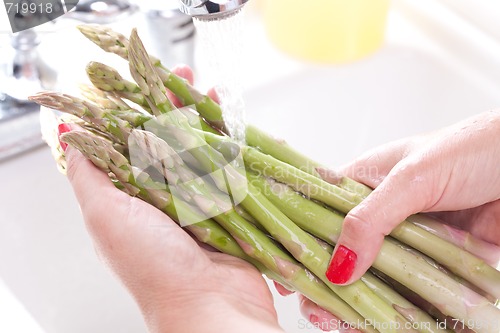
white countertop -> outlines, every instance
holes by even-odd
[[[393,139],[441,127],[481,111],[500,106],[500,59],[494,57],[500,46],[455,15],[433,6],[431,14],[421,9],[428,1],[420,1],[420,5],[410,0],[397,2],[397,12],[391,14],[387,42],[375,55],[355,63],[341,66],[322,66],[302,63],[279,52],[266,40],[262,26],[253,18],[248,45],[259,51],[248,53],[246,80],[247,84],[246,101],[249,121],[288,140],[300,150],[327,164],[334,165],[348,161],[366,149]],[[75,333],[144,332],[145,328],[135,304],[96,257],[68,182],[57,171],[47,148],[44,147],[0,163],[0,172],[3,176],[0,198],[0,281],[0,295],[6,287],[23,306],[5,306],[0,296],[0,309],[9,309],[11,313],[0,310],[0,323],[22,312],[24,307],[43,331],[50,333]],[[300,317],[294,297],[284,299],[277,296],[276,301],[282,325],[289,332],[308,332],[298,326]],[[58,50],[59,56],[79,51],[78,60],[71,58],[83,78],[83,67],[88,60],[85,47],[70,42],[64,51]],[[53,61],[64,69],[61,80],[76,80],[67,63],[55,55]],[[26,330],[13,326],[8,332],[37,332],[37,328]],[[74,32],[60,31],[61,36],[71,36]],[[104,61],[113,61],[117,58],[104,56]]]

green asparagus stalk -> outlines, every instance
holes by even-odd
[[[469,281],[496,298],[500,298],[500,272],[479,258],[455,245],[446,241],[431,233],[407,221],[403,222],[391,232],[391,236],[406,244],[411,246],[448,267],[451,271]],[[360,201],[361,197],[332,185],[252,148],[243,149],[245,163],[251,170],[272,178],[289,185],[296,190],[312,198],[323,202],[342,212],[346,213]],[[214,141],[223,139],[218,137],[207,134],[207,139]]]
[[[390,235],[413,247],[445,265],[455,273],[497,298],[500,298],[500,273],[487,263],[498,264],[498,257],[488,258],[486,262],[482,260],[480,253],[498,253],[495,247],[480,241],[463,233],[454,233],[452,238],[448,232],[443,232],[444,225],[438,224],[440,232],[432,232],[432,228],[421,225],[416,226],[407,221],[403,221]],[[247,143],[253,144],[277,157],[278,160],[286,161],[313,174],[314,170],[318,171],[321,166],[298,153],[285,144],[281,144],[277,141],[264,133],[249,127],[247,131]],[[258,162],[255,158],[263,157],[262,153],[259,157],[253,155],[248,163],[250,167],[254,166],[259,171],[291,185],[299,191],[303,188],[307,189],[304,194],[308,195],[307,191],[312,190],[307,186],[313,182],[312,178],[291,167],[286,168],[286,163],[274,163],[273,158],[263,159]],[[372,190],[346,177],[339,177],[339,187],[357,194],[362,198],[366,197]],[[317,181],[318,185],[314,187],[314,191],[321,191],[321,187],[332,188]],[[429,219],[417,214],[410,219],[426,220],[429,225]],[[343,207],[331,202],[325,202],[344,212]],[[468,246],[470,251],[467,250],[465,240],[472,242],[474,246]],[[316,196],[315,198],[324,202],[320,197]],[[437,228],[435,222],[432,227]],[[474,254],[478,254],[477,258]]]
[[[90,62],[87,67],[87,75],[91,81],[95,86],[108,92],[113,92],[117,94],[121,97],[139,105],[149,112],[151,112],[151,110],[148,102],[142,93],[140,93],[140,89],[136,84],[122,78],[120,74],[112,67],[96,62]],[[196,113],[185,107],[180,109],[187,118],[192,127],[196,128],[200,128],[204,131],[210,132],[216,134],[220,134],[220,132],[211,126],[201,117]],[[92,96],[88,96],[95,101],[96,97]],[[104,105],[106,105],[107,101],[103,101]],[[99,104],[100,100],[95,102]],[[124,88],[128,86],[128,90]]]
[[[129,105],[122,99],[113,91],[105,91],[93,86],[82,84],[80,87],[80,91],[83,97],[107,110],[129,110],[133,108]]]
[[[348,286],[339,286],[331,284],[326,277],[325,273],[330,259],[330,253],[322,248],[315,240],[295,224],[270,202],[263,195],[249,183],[248,190],[248,195],[242,203],[243,207],[252,212],[253,216],[266,228],[268,232],[284,246],[295,258],[301,262],[325,283],[330,288],[363,316],[375,323],[390,323],[403,325],[406,321],[401,315],[386,303],[380,300],[362,281],[358,281]],[[400,330],[394,327],[376,327],[380,332],[396,332]]]
[[[444,264],[455,273],[497,298],[500,298],[500,272],[479,258],[458,246],[435,235],[404,220],[390,235],[426,254],[432,258]],[[313,191],[312,198],[317,199],[331,205],[336,209],[345,212],[344,207],[353,202],[351,198],[344,199],[345,195],[339,196],[341,200],[345,200],[344,205],[340,206],[333,200],[325,201],[316,192],[322,193],[324,188],[329,192],[332,186],[314,180],[311,176],[276,159],[249,149],[253,154],[245,154],[246,162],[249,167],[266,175],[288,184],[308,196]],[[358,194],[369,191],[359,188],[362,190],[352,190]],[[344,177],[342,181],[350,183],[354,182]],[[315,184],[312,191],[310,184]],[[284,149],[287,153],[290,150]]]
[[[107,133],[117,140],[118,143],[125,144],[132,128],[128,122],[114,115],[100,107],[92,103],[70,95],[53,92],[42,92],[28,98],[38,104],[46,107],[73,115],[85,121],[94,125],[99,131]]]
[[[178,76],[162,65],[160,60],[154,57],[149,56],[151,63],[153,63],[157,72],[166,88],[173,92],[178,98],[184,106],[189,106],[194,105],[196,109],[205,120],[221,132],[227,133],[224,123],[221,109],[219,105],[207,96],[200,93],[184,79]],[[83,25],[78,27],[81,32],[90,40],[107,52],[114,53],[127,60],[129,56],[128,47],[129,49],[129,40],[123,35],[108,28],[97,26]]]
[[[328,183],[317,177],[313,176],[290,165],[280,161],[251,147],[244,147],[244,154],[245,163],[250,170],[275,179],[288,185],[312,199],[320,201],[342,212],[347,213],[358,204],[362,201],[361,197],[345,190],[335,185]]]
[[[291,257],[274,244],[275,243],[253,225],[237,214],[232,207],[220,203],[220,201],[213,197],[214,189],[207,189],[205,182],[186,167],[182,160],[177,159],[175,151],[165,142],[151,133],[142,131],[135,131],[133,136],[134,142],[149,160],[147,164],[154,166],[169,180],[169,186],[178,188],[182,197],[179,201],[188,199],[194,204],[198,205],[200,209],[211,216],[232,235],[241,246],[246,254],[259,261],[269,269],[283,278],[287,284],[292,286],[298,291],[305,294],[321,306],[349,323],[362,323],[363,319],[348,305],[334,294],[321,282]],[[168,161],[164,159],[158,162],[158,156],[168,157]],[[374,331],[368,327],[363,331]]]
[[[133,29],[131,35],[128,56],[132,76],[137,83],[142,93],[146,98],[154,115],[158,115],[172,111],[175,107],[167,97],[166,94],[166,90],[162,82],[157,75],[151,75],[148,73],[155,73],[154,67],[150,61],[149,56],[146,52],[142,43],[137,34],[136,29]],[[156,89],[151,90],[151,86]]]
[[[368,271],[362,278],[362,281],[380,297],[385,300],[388,304],[392,305],[397,311],[413,324],[413,327],[420,332],[425,333],[451,333],[451,331],[442,327],[426,312],[422,310],[379,279]]]
[[[291,288],[284,279],[265,268],[261,263],[246,255],[234,239],[222,228],[212,220],[202,219],[202,213],[194,210],[192,206],[185,205],[182,201],[173,204],[172,197],[163,184],[156,183],[146,173],[140,173],[138,182],[134,176],[133,168],[125,156],[115,150],[109,141],[85,132],[75,131],[61,135],[61,140],[73,146],[83,153],[86,158],[90,160],[105,173],[114,173],[122,189],[130,195],[138,196],[164,212],[178,222],[178,213],[191,221],[200,221],[186,227],[199,241],[207,244],[222,252],[242,259],[252,264],[264,274],[273,279]]]
[[[133,108],[124,101],[121,97],[117,96],[114,92],[110,92],[97,89],[94,87],[81,85],[80,88],[82,95],[90,101],[104,109],[105,111],[130,123],[132,127],[140,127],[146,122],[152,119],[150,115]]]
[[[490,330],[500,317],[500,311],[493,306],[487,299],[462,285],[449,276],[431,266],[420,256],[404,251],[395,243],[387,237],[373,266],[416,292],[444,313],[453,317],[472,323],[490,323]],[[305,198],[284,184],[273,181],[267,181],[256,175],[249,173],[248,177],[250,182],[255,186],[274,204],[300,227],[314,235],[332,244],[338,239],[342,226],[343,216],[327,209]],[[417,271],[419,277],[415,276]],[[474,305],[468,309],[470,304]],[[481,308],[481,310],[472,310]]]
[[[473,283],[494,296],[500,299],[500,273],[493,268],[477,258],[456,246],[452,246],[427,232],[413,228],[407,223],[403,222],[403,227],[395,229],[393,236],[406,243],[425,253],[436,260],[450,264],[452,271]],[[369,189],[345,177],[341,178],[340,185],[356,194],[352,195],[346,191],[338,191],[339,187],[317,180],[299,172],[292,172],[293,168],[289,168],[286,163],[281,164],[282,168],[276,169],[267,165],[261,160],[252,160],[248,163],[254,166],[260,165],[267,171],[277,170],[284,177],[290,177],[289,182],[305,191],[306,195],[316,194],[314,198],[331,205],[335,208],[345,212],[353,207],[353,202],[357,204],[363,198],[370,193]],[[269,149],[273,148],[273,152],[286,160],[288,155],[288,161],[298,165],[314,165],[314,170],[309,169],[309,172],[317,171],[320,166],[313,162],[304,158],[287,146],[282,145],[277,147],[265,134],[253,127],[249,127],[248,135],[251,142],[263,149]],[[476,269],[472,271],[468,271],[464,262],[474,262]],[[216,104],[210,104],[210,109],[221,108]],[[172,92],[177,93],[175,87],[169,88]],[[442,246],[433,247],[436,242]],[[217,111],[213,114],[223,114]],[[221,115],[218,120],[223,120]],[[251,153],[255,152],[249,148]],[[256,151],[254,155],[259,155]],[[264,154],[260,154],[262,159]]]
[[[411,322],[414,329],[422,333],[451,333],[451,331],[440,326],[429,314],[413,304],[372,273],[366,272],[361,279],[374,293],[397,311],[410,322]],[[312,235],[322,248],[332,254],[334,247],[328,243],[319,238],[317,238]],[[261,191],[264,189],[257,186]]]
[[[445,326],[450,331],[457,333],[474,333],[473,330],[464,325],[460,325],[461,321],[445,315],[430,303],[425,300],[417,294],[409,289],[405,286],[377,270],[373,270],[373,275],[377,277],[406,299],[420,308],[437,320],[438,325],[444,329]]]
[[[144,92],[143,105],[146,109],[151,108],[155,115],[166,113],[175,108],[165,96],[165,87],[173,92],[185,104],[191,100],[198,111],[212,126],[225,130],[220,108],[217,104],[201,95],[184,80],[174,75],[161,65],[159,59],[148,56],[134,30],[130,41],[108,29],[97,29],[89,28],[84,33],[98,45],[129,60],[132,74],[141,87],[142,93],[135,92],[132,97],[119,94],[114,90],[129,89],[119,85],[124,84],[122,77],[103,72],[92,75],[101,78],[113,78],[113,83],[102,87],[110,89],[110,93],[119,95],[116,100],[105,101],[96,91],[93,101],[101,107],[90,104],[92,110],[86,105],[80,106],[79,100],[73,113],[90,122],[95,121],[93,130],[103,133],[115,126],[115,132],[111,136],[116,142],[117,133],[122,134],[121,143],[130,133],[130,127],[134,127],[137,110],[127,110],[121,97],[127,99],[140,97]],[[265,153],[273,155],[275,159],[266,159],[259,168],[271,169],[269,174],[278,179],[273,173],[281,169],[271,170],[282,162],[290,168],[284,171],[300,170],[305,171],[294,178],[287,178],[282,181],[294,182],[296,187],[312,198],[324,201],[335,208],[347,212],[372,191],[345,177],[335,177],[334,185],[314,180],[324,176],[325,169],[293,150],[288,145],[275,140],[255,128],[249,127],[246,134],[251,136],[250,144],[257,147]],[[253,186],[249,185],[249,194],[242,203],[245,210],[251,212],[260,225],[265,227],[271,235],[279,241],[300,261],[324,280],[324,271],[317,269],[318,264],[312,260],[319,258],[327,264],[332,247],[321,246],[316,239],[305,232],[287,218],[288,213],[282,209],[278,209]],[[498,297],[492,290],[500,291],[498,271],[497,271],[466,251],[462,251],[458,246],[449,243],[413,224],[405,221],[401,228],[397,228],[392,236],[425,253],[447,266],[450,261],[457,261],[450,266],[456,274],[463,276],[486,291]],[[484,299],[473,293],[466,288],[461,290],[467,294],[464,298],[470,302],[459,308],[458,301],[462,286],[451,278],[444,275],[451,280],[430,277],[426,282],[433,286],[426,290],[415,289],[426,297],[431,297],[432,290],[437,291],[435,297],[443,292],[447,294],[440,300],[445,304],[451,302],[451,306],[441,305],[440,310],[466,320],[469,325],[478,328],[477,333],[496,331],[494,326],[478,327],[478,324],[493,323],[500,313],[489,303],[484,305]],[[435,271],[430,270],[428,262],[414,252],[402,251],[407,253],[397,257],[413,272],[406,278],[415,279],[414,273],[420,270],[425,277]],[[190,162],[195,163],[200,170],[211,171],[215,168],[221,168],[225,163],[220,154],[213,154],[209,148],[202,153],[193,155]],[[193,122],[189,122],[189,129],[172,137],[183,145],[195,134],[197,143],[206,144],[205,140],[214,145],[216,135],[204,133],[200,138],[198,131],[192,129]],[[129,193],[151,201],[154,197],[151,193],[169,193],[164,190],[156,188],[134,187],[129,180],[124,180],[123,188]],[[221,214],[217,222],[225,226],[235,226],[245,223],[252,225],[233,211],[229,219],[226,214]],[[192,198],[202,209],[217,209],[217,205],[211,205],[210,200],[217,202],[212,190],[205,195]],[[258,164],[256,157],[268,156],[252,148],[241,147],[247,165]],[[401,250],[400,244],[388,238],[384,245],[387,254],[392,254],[396,249]],[[181,124],[170,117],[165,118],[170,121],[168,131],[173,132],[177,129],[186,127],[187,121],[182,120]],[[322,196],[313,197],[315,191],[326,191],[338,196],[332,200],[328,199],[321,200]],[[389,271],[395,270],[400,263],[385,257],[385,269]],[[332,229],[322,230],[323,236],[334,242],[334,238]],[[299,237],[292,239],[284,231],[299,232]],[[309,247],[319,254],[313,256],[306,252]],[[372,311],[365,308],[355,308],[363,314]],[[93,163],[103,166],[103,160],[94,158]],[[244,241],[239,243],[248,251],[248,243]],[[228,139],[218,136],[218,144]],[[377,306],[380,301],[390,303],[389,299],[376,300]],[[396,322],[401,322],[405,320],[395,312],[398,316]],[[332,287],[325,281],[324,288],[328,290]],[[161,195],[155,200],[159,202],[166,195]],[[372,290],[378,290],[380,296],[382,292],[371,284]],[[462,263],[461,257],[467,260],[467,266]],[[391,317],[394,313],[388,312],[384,315]],[[469,317],[459,317],[465,312]],[[476,282],[483,279],[483,285]],[[375,301],[368,294],[368,300]],[[184,160],[180,165],[183,171]],[[340,230],[341,224],[335,227]],[[350,297],[347,291],[344,296]],[[213,198],[207,201],[205,197]],[[469,259],[473,265],[468,265]],[[281,278],[282,283],[288,283]],[[180,172],[182,176],[187,172]],[[238,175],[241,171],[232,174]],[[242,241],[238,238],[235,242]],[[93,108],[97,108],[97,114]],[[461,268],[456,266],[466,266]]]
[[[307,157],[294,149],[284,140],[275,138],[252,125],[248,125],[246,129],[246,141],[248,145],[255,147],[264,153],[272,156],[277,159],[318,178],[323,179],[322,174],[327,173],[331,176],[334,171],[330,171],[319,163]],[[343,189],[359,195],[364,198],[371,193],[371,189],[365,185],[357,182],[347,177],[336,175],[337,180],[334,184]]]
[[[387,327],[376,327],[382,332],[398,332],[397,326],[406,323],[406,319],[390,306],[378,297],[361,281],[356,282],[348,286],[340,287],[329,282],[325,274],[331,254],[326,251],[309,235],[292,222],[250,184],[248,183],[247,194],[241,204],[247,211],[251,211],[254,217],[269,233],[275,239],[280,243],[300,262],[326,284],[331,289],[364,317],[369,319],[374,323],[393,323]],[[175,124],[162,124],[171,131],[169,137],[176,137],[181,146],[190,146],[195,139],[202,140],[195,131],[185,126],[181,127],[182,121]],[[224,167],[225,163],[222,156],[215,151],[209,154],[215,159],[222,159],[211,161],[216,165]],[[204,162],[200,160],[201,166],[205,172],[210,173],[213,169],[209,166],[203,167]],[[173,112],[167,115],[167,120],[171,120]],[[182,131],[183,135],[177,135],[175,131]],[[227,171],[231,168],[226,165],[225,170]],[[207,190],[204,195],[210,195]],[[210,149],[211,147],[205,144]]]
[[[221,107],[209,97],[199,92],[184,79],[176,75],[162,65],[160,60],[154,57],[149,56],[166,88],[173,92],[185,106],[195,105],[196,109],[210,124],[226,133]],[[307,158],[294,150],[284,142],[275,140],[265,133],[254,126],[248,126],[246,133],[246,140],[251,145],[259,148],[271,155],[275,156],[279,159],[313,175],[318,176],[317,168],[324,168],[319,164]],[[82,25],[78,27],[86,37],[107,52],[114,53],[125,59],[128,59],[128,52],[129,42],[125,36],[108,28],[99,26]],[[343,176],[340,181],[339,186],[343,188],[367,196],[369,193],[369,188],[361,184],[355,182]]]
[[[149,104],[142,93],[140,87],[135,83],[124,79],[118,72],[118,71],[111,67],[101,63],[92,61],[86,66],[86,72],[89,79],[96,88],[108,92],[114,92],[119,96],[135,103],[150,112]]]
[[[500,254],[500,247],[477,238],[473,235],[466,231],[457,229],[451,226],[438,221],[432,217],[421,214],[417,214],[410,217],[406,220],[425,230],[469,252],[482,259],[491,266],[497,265],[500,261],[499,252]]]
[[[297,247],[303,247],[305,242],[314,249],[313,253],[317,256],[324,254],[326,255],[323,261],[324,265],[329,261],[328,253],[326,252],[305,233],[294,224],[283,214],[271,204],[265,205],[267,199],[263,198],[259,200],[253,196],[258,192],[253,192],[254,190],[251,185],[248,188],[248,194],[242,204],[247,210],[251,211],[254,216],[268,231],[271,235],[280,241],[297,259],[303,263],[313,272],[318,275],[321,279],[325,279],[328,286],[333,290],[332,287],[336,289],[338,287],[329,285],[325,276],[321,274],[320,269],[321,266],[315,264],[317,263],[310,259],[316,259],[318,258],[302,258],[302,256],[307,254],[302,252],[294,253]],[[359,309],[355,307],[355,304],[351,303],[349,297],[353,295],[345,291],[350,287],[362,287],[352,285],[341,290],[334,290],[339,294],[340,292],[346,301],[363,315],[366,317],[367,312],[363,313],[362,311],[366,311],[366,308]],[[295,231],[295,236],[292,240],[284,239],[280,239],[279,236],[283,237],[283,232],[289,231],[290,229]],[[459,318],[467,318],[465,312],[452,306],[449,312],[454,312],[460,315]],[[331,185],[337,192],[338,196],[347,196],[350,192],[343,192],[338,188]],[[314,177],[306,179],[310,182],[306,185],[315,185],[319,179]],[[144,50],[140,53],[144,56],[140,60],[144,63],[150,62],[146,56],[147,54]],[[186,136],[182,137],[177,137],[181,144],[181,145],[185,145]],[[487,314],[486,318],[495,312],[491,309],[487,307],[486,315]],[[252,159],[250,165],[261,163],[262,160]],[[131,43],[129,50],[129,53],[134,52],[135,43]],[[190,140],[198,135],[196,133],[192,133],[191,137],[189,137],[187,146],[189,146]],[[262,206],[266,207],[265,214],[257,216],[262,210]],[[456,305],[457,293],[454,293],[450,300],[454,300]],[[376,318],[377,314],[371,312],[369,318]],[[211,167],[205,168],[204,172],[210,172],[213,170]],[[152,73],[147,73],[153,76],[151,80],[156,82],[158,81],[154,78],[155,74],[151,72]],[[300,178],[308,178],[309,174],[302,174]],[[279,228],[283,226],[283,221],[285,221],[286,228],[283,230]],[[283,165],[283,170],[287,170],[288,165]],[[317,188],[322,189],[328,185],[322,184],[324,186],[320,186]],[[247,153],[245,153],[245,162],[247,163]],[[203,165],[203,161],[195,156]],[[264,171],[265,168],[260,167],[260,171]],[[217,158],[217,152],[214,152],[214,156]],[[370,295],[368,289],[365,295]],[[386,314],[392,315],[390,311],[385,313]],[[419,264],[416,260],[412,264]],[[134,66],[131,66],[131,70],[134,71]],[[261,159],[266,156],[262,153]],[[326,266],[325,267],[322,273],[326,272]],[[478,318],[482,320],[484,317],[479,316]],[[138,47],[143,47],[138,42]],[[301,237],[296,236],[298,232]],[[373,301],[369,296],[367,299]],[[266,166],[266,162],[261,164]],[[137,38],[136,34],[133,38]],[[398,315],[393,318],[398,318]],[[382,304],[378,304],[377,305],[382,306]],[[219,162],[221,165],[223,162]],[[311,195],[310,191],[308,194]],[[292,243],[287,243],[287,241]]]

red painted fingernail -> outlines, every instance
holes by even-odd
[[[71,131],[71,127],[66,123],[62,123],[58,125],[58,136],[60,136],[63,134]],[[60,145],[64,152],[67,148],[67,144],[59,140]]]
[[[357,257],[356,253],[344,246],[340,245],[334,255],[326,272],[326,276],[331,283],[338,284],[343,284],[347,282],[351,277],[353,273],[357,261]]]
[[[318,323],[319,321],[319,317],[317,315],[313,314],[312,313],[309,317],[309,321],[314,324],[314,323]]]

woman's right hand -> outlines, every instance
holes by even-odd
[[[378,253],[385,235],[389,234],[398,224],[410,215],[423,211],[429,212],[444,222],[466,231],[481,239],[500,246],[500,111],[490,111],[433,133],[402,139],[371,150],[333,174],[330,179],[328,171],[324,173],[327,181],[338,182],[338,174],[344,175],[375,189],[362,204],[358,205],[347,215],[340,242],[357,253],[358,261],[351,277],[345,282],[350,283],[360,278],[372,264]],[[335,329],[338,322],[333,316],[310,301],[300,296],[302,313],[318,328]],[[276,288],[281,295],[291,294],[279,284]],[[500,258],[500,252],[487,255],[491,258]],[[375,242],[373,235],[378,235]]]

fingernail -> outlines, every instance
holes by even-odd
[[[65,133],[69,132],[71,131],[71,127],[66,123],[62,123],[58,125],[58,137]],[[68,145],[60,140],[59,141],[60,145],[64,152],[65,150],[66,152],[67,146]]]
[[[316,328],[320,329],[320,330],[325,332],[330,331],[329,328],[328,322],[322,321],[321,323],[318,316],[314,314],[312,314],[309,316],[309,320],[315,327]]]
[[[351,277],[353,273],[357,261],[357,257],[356,253],[344,246],[340,245],[334,255],[326,272],[326,276],[331,283],[338,284],[343,284],[347,282]]]
[[[275,281],[273,281],[275,288],[280,295],[285,297],[286,296],[290,295],[290,292],[289,292],[280,284]]]

